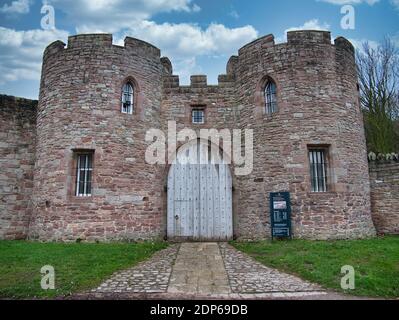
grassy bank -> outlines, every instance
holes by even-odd
[[[320,284],[326,288],[361,296],[388,297],[399,297],[399,237],[392,236],[377,239],[346,241],[301,241],[303,240],[247,243],[231,243],[238,249],[252,256],[264,265],[275,268],[285,272],[297,275],[304,279]],[[343,291],[340,285],[343,274],[341,274],[341,267],[347,265],[353,266],[355,270],[355,290]]]
[[[157,251],[166,247],[166,243],[102,244],[83,244],[40,243],[21,241],[0,241],[0,297],[15,298],[53,297],[66,295],[95,287],[116,271],[131,267],[148,258]],[[41,287],[41,268],[46,265],[52,265],[55,270],[55,290],[44,291]]]

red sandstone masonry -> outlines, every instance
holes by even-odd
[[[242,208],[239,216],[240,236],[245,239],[262,238],[270,234],[268,206],[269,204],[268,193],[285,190],[291,192],[293,205],[293,230],[295,237],[315,239],[354,238],[373,236],[375,232],[370,213],[369,189],[366,148],[362,117],[358,103],[358,93],[356,87],[356,73],[353,46],[346,40],[339,37],[332,46],[328,32],[310,31],[288,32],[288,43],[275,45],[272,37],[268,36],[242,48],[239,53],[239,61],[236,72],[238,78],[236,82],[239,102],[242,106],[241,125],[255,130],[255,169],[252,175],[241,178],[240,189],[240,201]],[[310,190],[310,178],[307,151],[307,145],[330,145],[332,188],[328,194],[313,194]],[[264,115],[259,99],[262,94],[259,84],[264,82],[265,77],[271,77],[277,83],[279,112],[271,117]]]
[[[35,175],[34,210],[29,237],[46,240],[116,240],[160,238],[163,233],[162,225],[163,213],[161,202],[162,185],[158,183],[160,176],[159,170],[145,163],[144,154],[146,148],[145,133],[149,127],[159,127],[159,114],[162,85],[161,81],[162,69],[159,50],[151,45],[132,38],[126,38],[125,47],[113,46],[111,35],[82,35],[69,38],[67,49],[57,43],[53,44],[46,51],[44,58],[37,127],[37,159]],[[74,196],[74,186],[72,181],[74,176],[73,149],[94,150],[93,198],[79,199]],[[121,87],[126,79],[134,79],[136,86],[136,112],[132,115],[120,114]]]
[[[37,101],[34,101],[2,95],[0,95],[0,239],[25,239],[28,232],[29,220],[32,212],[31,201],[31,196],[33,188],[33,172],[35,157],[35,134],[36,112]]]
[[[331,45],[330,33],[317,31],[296,31],[288,34],[288,43],[275,45],[273,35],[263,37],[241,48],[238,55],[230,58],[224,75],[219,76],[219,85],[209,86],[205,76],[193,76],[191,86],[179,86],[179,76],[173,75],[173,67],[168,58],[160,58],[160,50],[141,40],[127,38],[124,47],[112,45],[112,35],[82,35],[70,37],[67,46],[58,40],[45,50],[36,127],[37,134],[36,159],[29,237],[34,239],[73,241],[79,238],[83,240],[130,240],[160,238],[166,236],[166,193],[164,188],[169,166],[152,166],[145,163],[144,154],[148,145],[144,139],[146,131],[151,128],[166,129],[168,120],[175,120],[179,128],[253,129],[255,136],[254,172],[247,177],[234,177],[234,233],[240,239],[262,239],[270,237],[268,192],[287,191],[292,192],[294,237],[313,239],[361,238],[375,235],[370,209],[370,189],[363,120],[359,107],[353,46],[345,39],[340,37]],[[330,145],[332,191],[327,194],[311,194],[307,153],[307,145]],[[94,150],[94,164],[93,197],[84,200],[74,197],[74,171],[73,150]],[[120,114],[121,88],[126,79],[134,80],[137,90],[135,115]],[[271,117],[264,114],[263,86],[267,78],[272,78],[278,86],[278,113]],[[193,106],[206,107],[206,124],[199,126],[192,126],[190,114]],[[18,221],[25,221],[27,211],[14,209]],[[6,203],[7,207],[15,205],[10,199]]]
[[[399,162],[389,161],[374,161],[370,163],[371,200],[371,203],[374,223],[377,229],[378,233],[385,234],[399,234]]]

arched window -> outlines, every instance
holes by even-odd
[[[277,89],[276,85],[272,80],[268,80],[266,84],[264,93],[265,97],[265,110],[266,114],[272,114],[277,112],[277,94],[276,96]]]
[[[134,108],[134,86],[129,82],[123,86],[122,93],[122,103],[121,112],[127,114],[133,114]]]

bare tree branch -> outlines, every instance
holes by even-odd
[[[387,153],[396,151],[399,147],[398,136],[394,124],[399,118],[399,52],[391,40],[387,38],[376,48],[371,47],[369,43],[364,43],[362,50],[358,51],[357,56],[358,73],[361,105],[365,116],[365,124],[369,148],[373,151],[380,153]]]

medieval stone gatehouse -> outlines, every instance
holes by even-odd
[[[208,85],[206,76],[192,76],[190,86],[180,86],[169,59],[161,57],[159,49],[145,42],[128,37],[123,47],[112,44],[112,36],[105,34],[71,36],[67,45],[59,41],[48,46],[44,53],[40,95],[37,108],[26,101],[19,101],[20,106],[1,107],[1,141],[8,149],[0,155],[2,170],[1,186],[5,192],[0,205],[0,237],[48,240],[132,240],[170,237],[199,240],[261,239],[270,237],[269,192],[290,191],[293,214],[293,234],[295,238],[324,239],[360,238],[375,235],[370,206],[370,187],[363,120],[359,104],[356,71],[353,46],[344,38],[338,38],[332,45],[329,31],[296,31],[288,33],[288,43],[275,44],[273,35],[263,37],[243,47],[228,61],[226,74],[219,76],[219,85]],[[144,137],[150,128],[167,131],[168,121],[177,121],[177,131],[187,127],[197,131],[204,128],[254,130],[253,170],[249,175],[237,176],[229,164],[214,165],[210,162],[202,167],[179,167],[173,164],[153,165],[146,162],[145,153],[149,144]],[[188,148],[209,148],[201,141]]]

